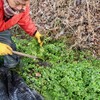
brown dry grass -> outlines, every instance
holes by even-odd
[[[50,36],[55,39],[59,39],[61,36],[65,36],[67,41],[68,38],[67,38],[69,34],[71,35],[71,39],[69,39],[70,42],[73,41],[70,45],[71,50],[73,48],[79,48],[84,49],[82,48],[87,48],[93,51],[93,54],[96,55],[100,56],[100,0],[31,0],[31,15],[37,26],[42,33],[45,33],[46,36],[49,31],[49,33],[52,32],[49,35]],[[83,2],[80,2],[81,1]]]

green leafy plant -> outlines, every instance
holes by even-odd
[[[66,46],[63,39],[54,41],[47,38],[48,39],[44,41],[44,43],[43,47],[39,47],[35,39],[33,40],[20,39],[13,37],[13,38],[17,45],[18,51],[24,52],[26,53],[40,57],[45,61],[51,63],[51,66],[44,66],[42,65],[40,66],[39,62],[36,61],[29,58],[22,58],[21,61],[22,67],[23,65],[22,70],[20,73],[23,77],[27,83],[31,88],[35,88],[38,91],[44,96],[45,100],[100,100],[100,60],[92,57],[90,52],[86,51],[83,51],[69,50]]]

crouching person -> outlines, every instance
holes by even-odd
[[[30,11],[30,0],[0,0],[0,55],[4,55],[4,66],[7,67],[11,68],[16,67],[16,66],[19,62],[19,57],[13,54],[12,55],[12,50],[16,50],[16,47],[14,43],[11,38],[11,34],[9,30],[11,27],[17,24],[28,34],[32,37],[35,37],[40,46],[42,46],[43,42],[41,39],[42,35],[38,32],[37,28],[34,23],[30,17],[29,13]]]
[[[16,50],[16,46],[12,39],[11,38],[11,33],[9,29],[15,25],[17,24],[28,34],[32,37],[35,37],[40,46],[42,46],[43,42],[42,40],[41,42],[41,38],[42,36],[37,29],[37,28],[34,23],[30,17],[29,13],[30,11],[30,0],[0,0],[0,57],[3,56],[4,61],[2,67],[2,69],[0,65],[1,74],[4,70],[5,73],[5,69],[10,70],[8,69],[14,68],[18,65],[20,61],[18,56],[12,53],[13,50],[17,51]],[[7,82],[9,82],[7,77],[5,80],[0,79],[1,83],[0,87],[0,91],[1,91],[1,89],[4,93],[3,94],[6,94],[6,89],[4,89],[8,87]],[[13,93],[14,97],[18,88],[18,92],[20,90],[19,86],[22,87],[23,87],[22,85],[18,85],[14,91],[13,89]],[[27,89],[25,89],[24,92],[22,92],[20,93],[24,96],[28,93],[26,93]],[[24,99],[19,99],[14,98],[14,99],[11,100],[26,100]],[[29,100],[37,100],[39,99],[35,99],[31,98],[33,99],[26,99]],[[3,99],[0,97],[0,99],[1,100],[6,100],[8,99]],[[2,96],[2,93],[0,92],[0,96],[1,96]],[[6,76],[4,75],[5,76],[0,76],[4,78]],[[12,81],[10,81],[11,83],[12,85]],[[24,94],[25,91],[26,94]],[[30,89],[29,91],[31,91]],[[8,90],[7,92],[9,92]],[[39,100],[41,100],[40,98]],[[13,85],[12,86],[13,88]]]

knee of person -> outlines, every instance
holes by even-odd
[[[8,68],[14,68],[19,66],[20,64],[20,60],[18,56],[14,55],[8,56],[10,55],[4,57],[4,66]]]
[[[7,64],[5,65],[4,63],[4,67],[8,68],[9,69],[20,68],[21,67],[19,62],[17,63]]]

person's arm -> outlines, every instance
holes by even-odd
[[[7,30],[16,24],[17,24],[22,15],[23,14],[18,14],[13,16],[12,18],[7,21],[4,20],[4,14],[2,10],[3,10],[1,6],[0,8],[0,32]]]
[[[36,27],[34,22],[32,20],[29,14],[30,10],[29,11],[29,7],[27,7],[25,12],[23,13],[23,17],[20,19],[18,23],[21,27],[21,28],[25,29],[23,30],[27,32],[25,33],[27,33],[31,36],[35,37],[40,45],[41,47],[43,43],[43,41],[41,39],[42,35],[37,31],[37,27]]]
[[[9,29],[16,24],[18,20],[14,19],[15,21],[16,22],[9,20],[6,22],[0,18],[0,32],[4,31]]]
[[[29,14],[30,10],[29,7],[29,5],[24,12],[21,19],[18,21],[18,23],[23,30],[28,34],[31,36],[34,36],[37,31],[37,27],[36,27],[34,22],[32,20]]]

